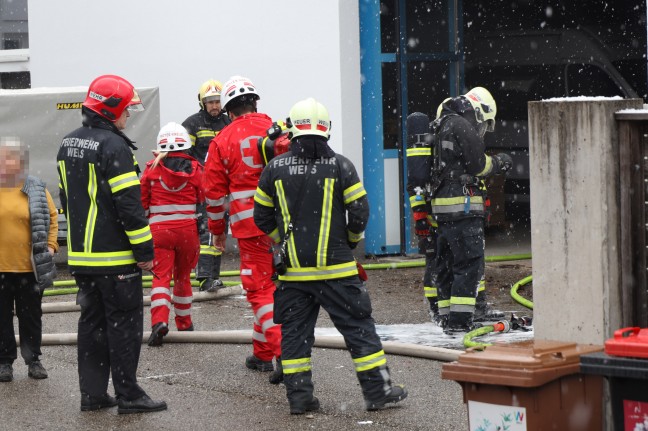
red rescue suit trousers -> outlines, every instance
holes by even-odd
[[[154,223],[151,230],[154,242],[154,273],[151,294],[151,326],[161,322],[168,324],[171,304],[174,308],[176,328],[181,331],[192,327],[191,308],[193,297],[190,276],[199,256],[200,244],[196,225],[179,228],[172,228],[156,227]],[[170,284],[172,277],[174,281],[173,298],[171,295]]]
[[[266,235],[255,237],[238,239],[240,254],[240,261],[241,279],[243,287],[246,292],[247,300],[251,306],[254,314],[253,339],[253,355],[263,361],[269,361],[281,355],[281,326],[274,323],[273,316],[275,285],[271,278],[274,271],[270,249],[272,242]]]

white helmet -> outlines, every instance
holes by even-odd
[[[223,86],[221,94],[221,104],[224,110],[228,110],[228,104],[233,100],[242,96],[248,97],[252,100],[259,100],[260,97],[256,88],[252,82],[247,78],[240,76],[234,76],[229,78]]]
[[[324,137],[328,139],[330,135],[331,123],[328,112],[325,106],[318,102],[313,98],[309,98],[298,102],[291,108],[289,115],[286,121],[286,125],[290,129],[291,139],[305,135],[315,135]]]
[[[487,122],[487,131],[494,132],[495,122],[495,118],[497,111],[496,103],[491,94],[488,90],[482,87],[475,87],[466,93],[464,96],[472,106],[475,112],[477,122],[480,123]]]
[[[182,125],[171,121],[160,129],[157,139],[157,152],[170,152],[188,150],[192,145],[191,140],[187,131]]]

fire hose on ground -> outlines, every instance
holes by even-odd
[[[242,344],[252,342],[251,333],[247,331],[196,331],[169,333],[165,338],[165,342],[176,343],[219,343]],[[389,341],[383,341],[385,353],[447,361],[454,361],[463,353],[450,349]],[[224,281],[225,287],[215,292],[196,292],[193,296],[193,302],[206,301],[243,293],[240,281]],[[507,322],[499,322],[493,325],[487,325],[470,332],[464,336],[464,346],[469,347],[484,347],[490,344],[473,342],[472,338],[494,332],[508,332],[514,324]],[[425,267],[425,259],[406,262],[400,262],[362,265],[367,270],[390,269]],[[63,345],[76,344],[77,334],[71,333],[61,334],[43,334],[42,345]],[[59,288],[46,290],[43,296],[63,295],[76,293],[78,289],[75,280],[62,280],[54,282],[54,287]],[[318,336],[315,340],[315,347],[328,348],[347,349],[342,336]],[[42,303],[43,313],[77,311],[81,308],[74,302]],[[531,254],[515,254],[517,255],[489,256],[484,259],[488,262],[498,262],[516,260],[531,259]],[[533,303],[517,295],[517,288],[531,281],[531,275],[513,285],[510,293],[518,302],[532,309]],[[143,276],[143,287],[151,287],[153,276]],[[221,277],[239,275],[239,271],[222,271]],[[150,297],[144,297],[144,305],[150,305]],[[150,332],[145,332],[143,336],[143,341],[148,339]],[[191,285],[196,287],[197,281],[193,280]]]

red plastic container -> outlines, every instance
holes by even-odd
[[[627,327],[615,331],[613,338],[606,340],[605,345],[605,353],[609,355],[626,357],[643,358],[648,358],[648,328],[642,329],[638,327]]]

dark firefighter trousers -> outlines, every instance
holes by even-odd
[[[200,242],[200,253],[195,272],[198,281],[210,278],[215,280],[220,278],[221,259],[222,253],[215,248],[212,240],[212,236],[208,229],[208,218],[206,210],[206,206],[204,203],[197,206],[200,217],[198,221],[198,226]]]
[[[133,400],[145,395],[144,390],[137,384],[136,375],[139,359],[143,333],[143,310],[142,275],[140,269],[135,272],[119,275],[74,275],[79,289],[77,296],[77,303],[82,308],[78,324],[78,367],[80,388],[81,392],[97,397],[104,395],[107,391],[109,376],[112,372],[112,380],[116,396],[126,400]]]
[[[439,222],[437,230],[437,251],[436,262],[439,314],[448,314],[448,326],[452,328],[467,328],[471,326],[475,309],[477,293],[480,283],[484,275],[484,226],[483,219],[478,217],[473,217],[453,221]]]
[[[274,322],[282,324],[282,362],[287,396],[291,406],[302,406],[312,400],[313,392],[311,361],[311,354],[314,341],[314,331],[320,307],[324,307],[338,331],[342,334],[355,366],[356,374],[361,386],[364,398],[368,401],[382,400],[391,388],[390,376],[381,342],[376,332],[369,295],[365,283],[355,276],[343,279],[301,282],[281,282],[275,293]]]

